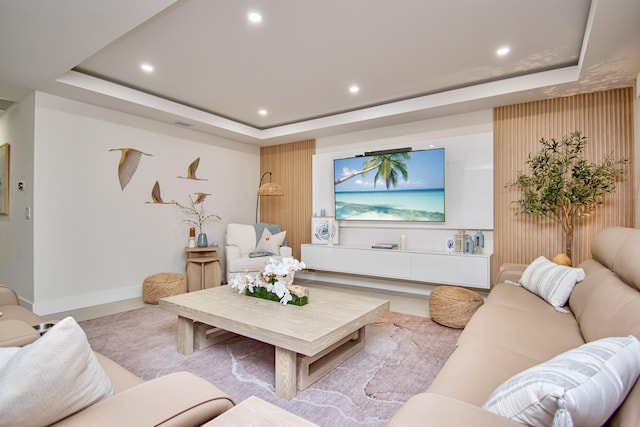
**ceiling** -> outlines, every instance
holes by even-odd
[[[250,0],[112,0],[108,2],[20,0],[0,2],[0,108],[21,99],[35,89],[256,145],[266,145],[390,125],[546,98],[634,85],[640,69],[640,0],[483,0],[431,1],[423,0],[337,0],[311,1],[289,0],[268,1]],[[246,19],[250,11],[259,11],[263,20],[257,24]],[[150,74],[140,69],[142,62],[154,65]],[[498,57],[497,48],[509,46],[509,54]],[[349,92],[350,85],[359,85],[358,93]]]

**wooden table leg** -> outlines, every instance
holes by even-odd
[[[182,316],[178,316],[178,352],[185,355],[190,354],[194,351],[194,334],[195,336],[194,322],[193,320]]]
[[[297,383],[296,376],[296,367],[297,353],[292,351],[275,346],[275,384],[276,394],[281,397],[288,400],[292,399],[296,394],[296,387]]]
[[[301,356],[297,362],[298,366],[297,375],[297,389],[302,391],[365,347],[365,326],[354,333],[349,335],[336,343],[317,354],[311,357],[307,356]]]

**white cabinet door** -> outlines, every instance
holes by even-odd
[[[411,276],[411,254],[406,252],[379,249],[355,248],[344,248],[335,246],[313,245],[302,245],[302,261],[311,269],[371,276],[395,278],[409,280]]]
[[[485,256],[475,255],[435,254],[412,253],[412,280],[423,281],[440,284],[446,284],[466,286],[480,288],[489,288],[489,258]]]
[[[490,289],[490,255],[469,255],[404,251],[305,244],[301,246],[302,258],[308,268],[316,270],[377,277],[382,277],[436,284],[447,284],[486,289]]]

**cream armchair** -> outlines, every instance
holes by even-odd
[[[286,246],[285,233],[281,230],[280,225],[260,223],[254,225],[231,223],[227,225],[225,241],[226,279],[229,284],[237,273],[258,273],[272,257],[278,259],[292,256],[292,248]],[[266,237],[264,234],[267,229]]]

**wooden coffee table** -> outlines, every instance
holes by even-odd
[[[159,304],[161,308],[178,315],[178,351],[183,354],[189,354],[195,350],[207,347],[230,337],[230,332],[270,344],[275,346],[275,387],[277,396],[287,399],[294,398],[297,389],[304,389],[365,346],[365,326],[389,309],[389,301],[314,288],[309,289],[309,304],[299,307],[246,296],[227,285],[160,299]]]

